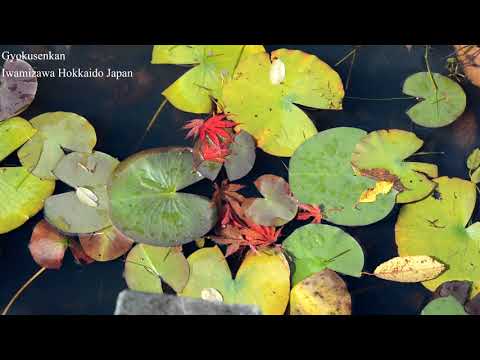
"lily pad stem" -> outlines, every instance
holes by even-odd
[[[167,102],[167,99],[165,98],[158,108],[148,124],[146,129],[143,135],[140,139],[137,145],[136,144],[136,149],[138,149],[141,145],[146,136],[155,123],[156,120],[161,112],[165,106]]]
[[[9,302],[3,311],[1,315],[6,315],[13,304],[26,288],[37,278],[47,269],[43,267],[33,275],[15,294]]]

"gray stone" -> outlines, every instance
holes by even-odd
[[[222,303],[206,301],[201,299],[197,299],[165,294],[152,294],[139,292],[128,290],[124,290],[118,296],[115,315],[261,315],[261,311],[257,306],[249,305],[230,305]]]

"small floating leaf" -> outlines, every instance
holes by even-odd
[[[296,216],[298,208],[298,203],[290,194],[290,189],[288,184],[283,178],[273,175],[264,175],[257,179],[254,183],[258,190],[264,197],[263,199],[248,199],[247,205],[244,205],[246,215],[259,225],[268,226],[281,226],[291,221]]]
[[[326,268],[351,276],[360,277],[364,262],[364,257],[362,249],[355,239],[339,228],[333,226],[322,224],[309,224],[296,229],[283,243],[283,247],[288,254],[292,256],[295,267],[292,281],[294,285],[315,273],[319,272]]]
[[[273,85],[277,85],[281,83],[285,80],[286,73],[285,68],[285,64],[279,59],[273,59],[272,62],[270,69],[270,80]]]
[[[366,177],[355,175],[351,163],[352,153],[356,145],[367,133],[360,129],[341,127],[323,131],[308,140],[299,147],[292,157],[289,164],[289,183],[294,196],[302,203],[306,204],[321,205],[323,218],[332,223],[340,225],[355,226],[372,224],[386,217],[391,211],[395,204],[395,199],[398,192],[394,189],[385,195],[379,195],[374,203],[358,203],[359,196],[366,190],[375,186],[375,181]]]
[[[255,151],[256,147],[255,141],[251,135],[244,131],[240,131],[235,137],[229,148],[230,153],[226,158],[224,165],[226,170],[228,179],[231,181],[235,181],[240,179],[247,175],[250,172],[254,165],[256,157]]]
[[[295,285],[291,291],[290,300],[290,315],[351,315],[351,298],[346,285],[340,276],[331,270],[326,269],[312,275]]]
[[[417,124],[426,127],[434,128],[446,126],[455,121],[464,112],[466,105],[466,96],[463,90],[459,84],[447,77],[437,73],[419,72],[408,77],[403,86],[403,92],[407,95],[421,98],[421,101],[407,111],[407,115]]]
[[[381,264],[375,269],[374,274],[376,277],[387,280],[399,282],[412,283],[425,281],[433,279],[439,276],[445,269],[445,265],[428,256],[407,256],[405,257],[395,257]]]
[[[447,296],[449,297],[444,297],[436,299],[432,301],[422,310],[421,315],[469,315],[465,311],[462,305],[452,296]]]
[[[382,194],[384,195],[389,193],[393,187],[393,182],[385,181],[377,181],[374,188],[365,190],[361,195],[358,201],[360,203],[362,203],[375,202],[377,198],[377,195]]]
[[[190,272],[188,263],[182,252],[181,247],[172,247],[168,248],[152,246],[143,244],[137,244],[129,253],[126,260],[124,276],[128,286],[131,290],[153,293],[162,293],[162,281],[166,282],[169,286],[177,292],[182,291],[188,281]]]
[[[84,204],[91,207],[98,207],[98,198],[93,191],[83,187],[78,187],[76,191],[77,198]]]
[[[31,125],[39,131],[18,151],[18,156],[22,165],[29,169],[33,174],[43,179],[56,179],[56,177],[52,172],[56,167],[59,162],[64,156],[64,150],[90,153],[97,142],[95,131],[91,124],[83,117],[74,113],[60,112],[53,112],[39,115],[30,121]]]
[[[30,64],[22,60],[13,60],[9,61],[5,61],[3,68],[0,74],[0,121],[7,119],[19,114],[28,108],[29,105],[33,102],[37,89],[37,79]]]

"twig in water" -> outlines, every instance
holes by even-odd
[[[356,100],[375,101],[382,101],[401,100],[407,100],[416,99],[416,97],[401,97],[383,98],[370,98],[360,97],[346,96],[343,98],[347,99]]]
[[[33,275],[15,294],[9,302],[3,311],[1,315],[6,315],[13,304],[26,288],[37,278],[47,269],[43,267]]]
[[[136,151],[141,145],[146,136],[155,123],[156,120],[161,112],[165,106],[167,102],[167,99],[164,99],[164,100],[160,105],[150,121],[143,135],[140,139],[135,148]]]

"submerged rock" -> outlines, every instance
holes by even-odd
[[[153,294],[124,290],[118,296],[115,315],[261,315],[260,309],[252,305],[232,305],[204,300],[165,294]]]

